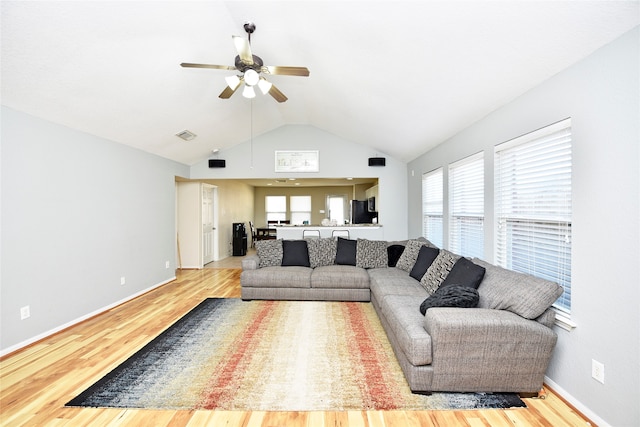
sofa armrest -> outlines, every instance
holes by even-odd
[[[553,330],[533,320],[526,319],[506,310],[471,308],[432,308],[427,311],[423,326],[432,338],[432,364],[434,371],[433,390],[445,390],[455,384],[460,391],[480,391],[488,389],[506,391],[537,391],[541,387],[557,338]],[[510,378],[505,383],[505,376]]]
[[[259,258],[257,255],[253,254],[247,256],[242,259],[241,264],[243,270],[255,270],[259,268]]]

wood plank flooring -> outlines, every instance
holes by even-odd
[[[459,426],[480,427],[523,426],[568,427],[592,425],[550,391],[545,399],[524,399],[528,407],[504,410],[440,411],[257,412],[227,411],[194,411],[68,408],[63,405],[118,365],[207,297],[240,297],[239,279],[240,270],[236,268],[207,268],[200,270],[178,271],[176,280],[137,298],[5,357],[0,362],[0,426],[161,426],[324,427]]]

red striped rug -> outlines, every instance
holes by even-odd
[[[440,393],[424,396],[411,393],[373,307],[368,303],[263,301],[244,302],[238,299],[207,299],[113,371],[71,401],[66,406],[174,409],[262,410],[277,411],[354,410],[410,410],[499,408],[525,406],[516,394]]]

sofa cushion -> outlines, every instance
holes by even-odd
[[[471,287],[477,290],[485,274],[485,268],[474,263],[466,258],[462,257],[458,259],[445,279],[442,283],[441,287],[452,285],[462,285]]]
[[[383,269],[373,269],[367,270],[369,275],[371,293],[375,296],[377,300],[383,300],[385,296],[394,295],[405,295],[417,297],[421,301],[428,296],[426,292],[419,282],[412,278],[403,270],[395,268],[385,268]]]
[[[411,268],[410,276],[419,281],[420,281],[428,269],[439,254],[439,249],[433,248],[426,246],[422,246],[419,251],[418,256],[412,269]]]
[[[419,309],[423,316],[429,308],[436,307],[455,307],[468,308],[477,307],[479,300],[479,295],[477,289],[467,286],[459,285],[440,286],[436,291],[422,302]]]
[[[259,264],[260,268],[271,266],[281,266],[283,254],[282,243],[282,239],[277,240],[259,240],[255,242],[256,252],[260,259]]]
[[[442,249],[425,274],[420,281],[421,284],[429,294],[433,294],[438,289],[460,257],[460,256],[452,253],[446,250]]]
[[[427,365],[432,362],[432,345],[431,338],[424,328],[424,316],[420,314],[419,307],[422,300],[414,296],[389,296],[379,302],[384,316],[395,337],[400,349],[411,363],[416,366]]]
[[[272,266],[251,270],[246,270],[241,272],[241,286],[246,287],[277,288],[310,288],[312,268],[307,267],[300,267],[294,266],[288,267]]]
[[[356,266],[367,269],[372,268],[383,268],[388,266],[387,241],[379,241],[363,239],[358,238],[356,246]]]
[[[306,239],[307,241],[310,265],[313,268],[320,266],[333,265],[335,262],[337,246],[337,241],[333,238],[315,238],[313,239]]]
[[[396,244],[392,244],[387,246],[388,260],[388,267],[395,267],[397,263],[405,248],[405,245]]]
[[[306,240],[283,240],[282,242],[283,256],[281,266],[297,266],[310,267],[307,244]]]
[[[342,265],[351,265],[355,266],[356,264],[357,240],[352,240],[338,237],[337,245],[336,258],[335,263]]]
[[[368,289],[370,285],[369,275],[366,270],[355,266],[345,265],[333,265],[329,266],[322,266],[314,268],[311,277],[311,288],[342,289]]]
[[[508,310],[528,319],[535,319],[544,313],[562,294],[563,290],[561,286],[553,282],[529,275],[508,270],[488,263],[474,257],[473,262],[487,269],[478,290],[480,296],[479,307],[486,308]]]

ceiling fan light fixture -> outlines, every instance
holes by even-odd
[[[240,85],[241,81],[239,77],[235,75],[231,76],[225,77],[225,80],[227,84],[232,90],[236,90],[236,88]]]
[[[244,78],[245,82],[247,85],[252,86],[256,85],[259,81],[259,76],[257,72],[253,69],[249,69],[244,72]]]
[[[252,86],[249,85],[245,85],[242,95],[246,98],[254,98],[256,95],[254,90]]]
[[[272,86],[272,83],[268,82],[266,79],[262,78],[261,77],[258,83],[258,86],[260,89],[263,95],[266,95],[270,90]]]

